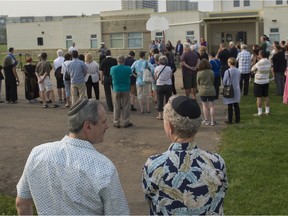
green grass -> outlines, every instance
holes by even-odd
[[[251,87],[249,97],[242,97],[240,105],[241,115],[241,124],[229,126],[223,131],[220,150],[220,153],[223,157],[226,163],[229,186],[224,206],[225,214],[230,215],[243,215],[247,214],[260,215],[268,215],[273,214],[282,215],[287,214],[288,210],[287,204],[288,190],[288,167],[287,160],[288,156],[287,145],[287,126],[288,106],[282,104],[282,97],[275,96],[275,84],[272,82],[270,89],[270,103],[271,116],[254,117],[252,113],[257,113],[256,102],[256,98],[252,96],[253,89]]]
[[[17,212],[15,206],[15,197],[5,196],[7,195],[0,194],[0,215],[17,215]]]

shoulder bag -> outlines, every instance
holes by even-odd
[[[234,91],[233,86],[231,80],[230,72],[228,69],[229,81],[227,84],[224,84],[223,91],[223,97],[228,98],[233,98],[234,96]]]
[[[152,83],[154,79],[153,78],[152,73],[148,68],[148,61],[146,61],[146,65],[143,71],[143,82],[150,83]]]

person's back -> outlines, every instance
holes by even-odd
[[[118,92],[123,92],[130,91],[130,77],[132,74],[132,72],[131,67],[120,64],[122,65],[119,65],[111,67],[110,75],[112,76],[113,90],[113,91]]]
[[[184,61],[188,66],[192,67],[196,67],[198,62],[199,57],[196,52],[190,50],[185,52],[184,52],[181,57],[181,61]],[[183,74],[189,73],[188,74],[192,73],[192,70],[191,70],[186,67],[183,67],[182,65],[182,70]]]
[[[71,84],[81,84],[85,83],[85,81],[84,79],[88,69],[85,63],[82,61],[78,59],[78,52],[73,50],[72,55],[77,52],[77,56],[76,53],[73,57],[73,59],[67,66],[67,72],[71,77]]]
[[[48,143],[35,147],[31,153],[34,157],[29,157],[29,167],[27,167],[27,173],[24,177],[29,184],[30,189],[30,193],[33,197],[34,202],[39,215],[62,215],[66,214],[73,215],[104,214],[109,214],[109,212],[105,212],[105,207],[102,202],[101,197],[101,193],[105,194],[105,190],[109,187],[114,184],[111,177],[116,174],[114,166],[109,159],[96,151],[92,145],[88,142],[79,141],[66,136],[59,142]],[[20,189],[22,187],[21,182],[17,187],[19,188],[19,194],[25,195],[25,189]],[[77,200],[82,202],[77,204]]]
[[[17,185],[17,191],[16,206],[19,215],[33,215],[33,201],[39,215],[127,215],[130,213],[124,193],[120,183],[117,171],[112,162],[106,157],[97,151],[93,145],[97,144],[103,141],[105,132],[108,128],[106,113],[104,108],[99,101],[85,98],[79,100],[69,109],[68,118],[69,135],[59,141],[43,144],[35,147],[31,152],[26,163],[22,176]]]

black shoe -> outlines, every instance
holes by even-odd
[[[228,121],[224,121],[224,123],[229,125],[230,124],[234,124],[232,122]]]
[[[115,129],[116,128],[120,128],[120,125],[118,124],[114,124]],[[125,126],[124,125],[124,127],[125,127]]]
[[[131,105],[131,107],[130,111],[137,111],[137,109],[133,107],[135,106]]]
[[[132,127],[134,125],[132,123],[128,123],[124,125],[124,128]]]
[[[46,103],[52,103],[52,102],[51,98],[50,100],[46,101]]]

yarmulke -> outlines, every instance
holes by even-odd
[[[68,112],[68,116],[71,116],[75,114],[81,110],[89,101],[89,99],[85,98],[84,99],[80,99],[77,101],[76,102],[76,103],[72,105]]]
[[[194,99],[189,98],[185,96],[178,96],[174,98],[173,99],[171,103],[172,107],[175,111],[175,112],[184,117],[188,117],[191,119],[195,119],[200,117],[201,115],[201,110],[196,100]]]

